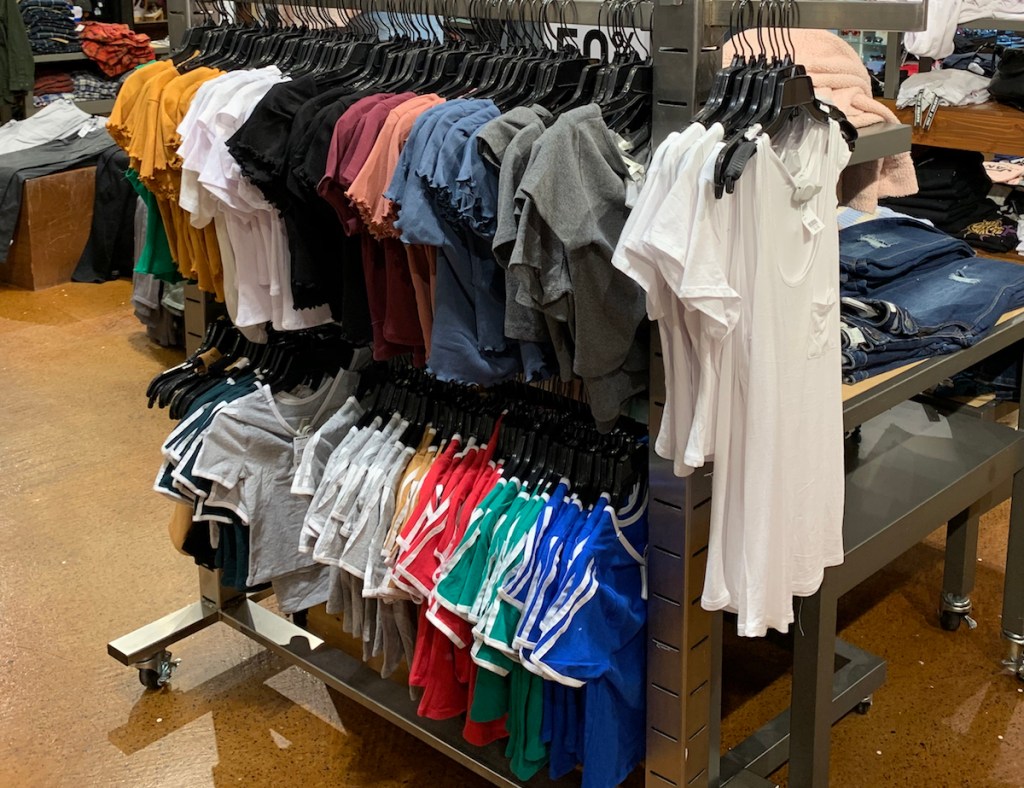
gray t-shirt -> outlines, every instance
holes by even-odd
[[[194,474],[230,489],[238,486],[237,513],[250,528],[249,586],[256,585],[313,565],[312,558],[298,551],[299,537],[308,501],[290,493],[291,485],[306,440],[354,393],[359,377],[357,373],[344,371],[305,399],[283,394],[275,395],[265,386],[222,409],[208,428],[195,462]]]
[[[365,411],[355,397],[350,397],[339,410],[328,419],[310,438],[304,449],[292,483],[291,493],[311,497],[315,494],[323,475],[331,455]]]
[[[564,326],[571,342],[573,372],[585,381],[595,419],[601,423],[615,420],[623,402],[646,386],[645,361],[647,356],[637,342],[637,332],[647,311],[643,290],[611,264],[611,256],[628,215],[625,199],[625,180],[629,173],[596,104],[565,112],[534,145],[532,155],[514,198],[521,211],[516,243],[508,265],[521,285],[516,298]]]
[[[313,552],[327,522],[340,488],[345,478],[345,471],[353,458],[357,457],[365,444],[380,427],[381,421],[378,416],[366,427],[352,426],[344,438],[331,454],[303,520],[299,545],[299,551],[307,553]]]
[[[514,271],[508,268],[516,242],[520,218],[515,201],[516,191],[527,167],[533,145],[545,131],[545,117],[528,108],[518,108],[492,121],[481,133],[482,141],[480,148],[485,159],[501,156],[501,165],[498,184],[496,228],[492,248],[496,261],[506,270],[505,334],[511,338],[529,342],[547,342],[552,340],[544,314],[517,297],[522,284]],[[508,131],[517,127],[515,134],[509,138]]]

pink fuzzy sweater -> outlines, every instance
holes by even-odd
[[[873,98],[867,70],[854,49],[833,33],[820,30],[794,29],[784,34],[792,41],[796,61],[804,66],[811,77],[818,97],[842,110],[855,127],[862,128],[879,123],[898,123],[898,119],[890,109]],[[918,185],[910,153],[901,153],[850,167],[845,170],[841,182],[841,202],[854,208],[870,212],[875,210],[878,198],[907,196],[917,193]],[[733,39],[724,44],[722,54],[724,65],[732,61],[737,49]],[[759,49],[756,31],[750,30],[745,33],[748,42],[747,51]],[[766,29],[761,36],[764,41],[779,40],[777,30],[771,39]]]

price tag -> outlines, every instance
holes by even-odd
[[[805,205],[802,211],[802,222],[804,226],[811,235],[816,235],[824,229],[824,223],[808,205]]]
[[[298,468],[305,448],[309,440],[310,436],[307,434],[298,436],[293,439],[293,469]]]

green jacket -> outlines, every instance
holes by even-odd
[[[16,0],[0,0],[0,104],[15,106],[15,94],[31,90],[34,80],[34,62],[26,29]]]

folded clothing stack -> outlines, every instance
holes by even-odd
[[[90,58],[95,61],[105,74],[112,77],[119,76],[130,71],[137,66],[155,59],[149,36],[136,33],[123,24],[92,22],[85,22],[80,36],[82,51]]]
[[[32,52],[36,54],[61,54],[82,51],[76,30],[72,5],[65,0],[19,0],[19,8],[26,27]]]
[[[73,85],[73,92],[77,100],[96,100],[115,99],[123,82],[123,78],[105,78],[93,73],[85,71],[76,71],[70,75]]]
[[[66,98],[73,98],[73,81],[70,75],[64,71],[38,75],[33,85],[33,104],[37,107],[45,106],[59,99]]]
[[[987,198],[992,184],[985,170],[982,153],[920,147],[913,152],[919,192],[911,196],[886,199],[882,201],[888,207],[911,216],[928,219],[938,228],[948,233],[956,234],[975,222],[990,218],[997,205]]]
[[[997,400],[1019,402],[1020,394],[1020,366],[1021,360],[1019,347],[1014,345],[989,357],[938,385],[932,391],[936,396],[948,398],[953,397],[966,397],[971,398],[990,395]]]
[[[984,165],[986,172],[993,183],[1015,186],[1024,185],[1024,157],[1010,157],[997,155],[994,161],[986,161]]]
[[[1024,111],[1024,48],[1004,50],[1001,57],[996,71],[989,85],[989,91],[996,100]]]
[[[1006,253],[1016,250],[1020,241],[1018,234],[1018,219],[1006,210],[993,205],[993,210],[989,215],[974,222],[958,233],[957,237],[966,241],[973,247],[980,250],[997,253]]]
[[[947,70],[951,69],[964,70],[983,76],[991,78],[994,74],[1000,57],[994,52],[979,52],[975,47],[968,51],[951,55],[942,61],[942,69]]]
[[[855,382],[921,358],[947,354],[971,345],[993,328],[1003,313],[1024,305],[1024,265],[975,257],[968,244],[913,219],[887,218],[856,224],[840,231],[842,342],[843,375],[846,382]]]

